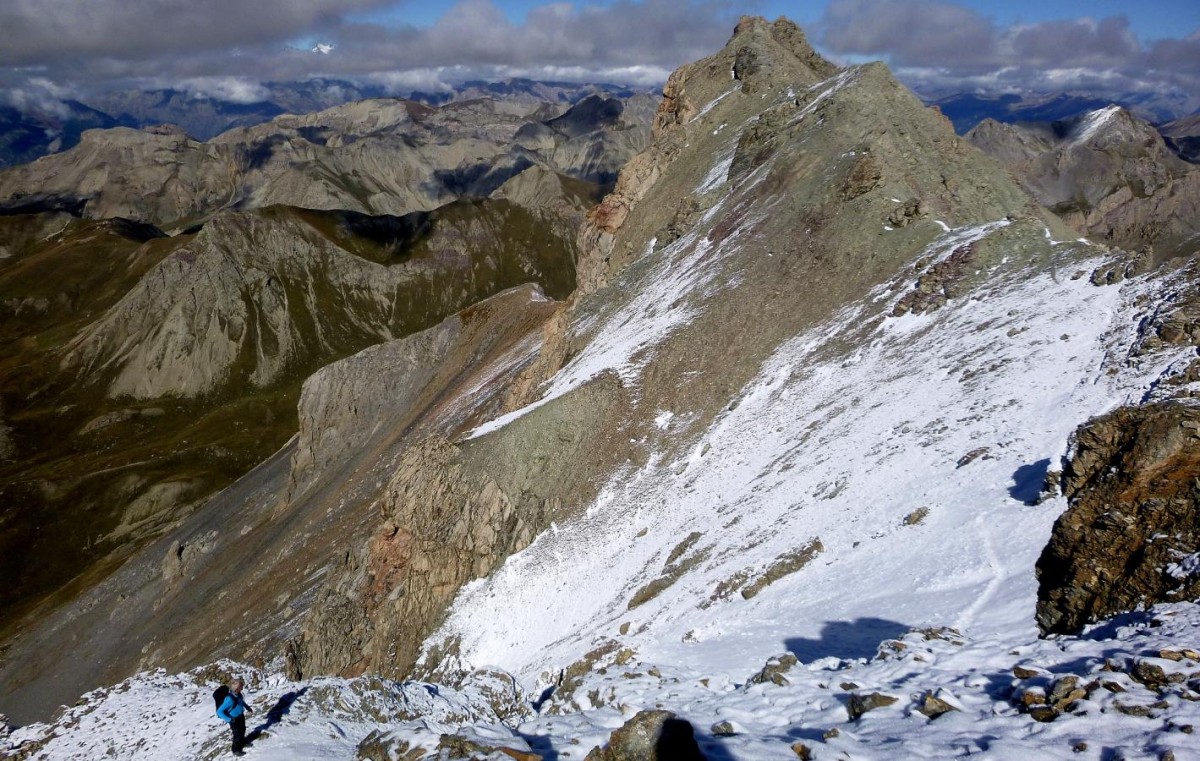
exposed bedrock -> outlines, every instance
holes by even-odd
[[[1200,594],[1200,408],[1183,402],[1172,401],[1139,407],[1119,409],[1083,424],[1074,435],[1074,451],[1067,464],[1062,478],[1070,506],[1054,525],[1052,536],[1037,565],[1039,583],[1037,622],[1042,633],[1073,633],[1098,620],[1122,612],[1141,609],[1157,603],[1196,599]]]

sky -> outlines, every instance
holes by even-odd
[[[585,2],[530,0],[461,0],[441,4],[411,0],[3,0],[0,4],[0,100],[28,108],[45,99],[79,97],[105,89],[172,87],[205,96],[248,102],[264,97],[263,82],[330,77],[379,84],[392,91],[436,90],[466,79],[531,78],[600,81],[656,86],[677,66],[715,52],[725,43],[739,15],[788,16],[802,25],[817,49],[840,64],[882,59],[916,89],[1001,92],[1024,89],[1102,92],[1169,91],[1200,99],[1200,0],[791,0],[592,0]]]

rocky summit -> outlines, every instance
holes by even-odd
[[[276,181],[247,169],[236,204],[204,202],[203,225],[181,227],[195,202],[171,192],[153,214],[96,222],[123,202],[120,187],[36,189],[51,157],[3,176],[9,199],[85,199],[84,206],[9,216],[0,275],[68,260],[88,235],[109,242],[113,264],[88,298],[13,280],[6,305],[28,323],[12,336],[32,360],[5,370],[26,385],[2,409],[14,484],[46,500],[84,483],[108,483],[110,465],[55,481],[42,463],[78,461],[36,431],[155,431],[162,454],[192,451],[154,427],[156,419],[205,443],[269,399],[292,410],[257,461],[210,492],[166,490],[183,471],[122,463],[148,496],[110,498],[107,521],[158,515],[132,542],[110,537],[73,584],[22,601],[1,634],[0,709],[19,724],[4,739],[12,757],[217,757],[225,739],[208,703],[212,687],[239,672],[264,720],[250,754],[272,758],[879,758],[959,755],[1185,757],[1200,711],[1194,474],[1198,275],[1192,237],[1170,233],[1170,256],[1146,256],[1095,231],[1034,189],[1039,174],[1013,175],[1014,159],[1037,164],[1056,141],[1014,132],[980,150],[921,102],[880,63],[840,68],[820,56],[793,22],[745,17],[723,49],[670,75],[646,136],[599,201],[590,193],[620,157],[629,106],[591,98],[556,117],[495,126],[500,154],[473,154],[486,171],[459,174],[461,197],[442,204],[450,184],[403,193],[384,188],[405,161],[464,163],[430,135],[456,134],[448,113],[381,101],[262,126],[186,150],[200,165],[258,129],[286,133],[262,163],[303,148],[304,168],[338,146],[360,161],[354,193],[326,193],[290,169]],[[1115,111],[1069,127],[1108,166],[1123,165],[1125,133],[1106,133]],[[1170,152],[1141,157],[1122,182],[1187,182]],[[525,107],[460,105],[469,122]],[[373,124],[386,137],[345,140],[355,124]],[[274,192],[324,193],[315,209]],[[521,172],[502,169],[516,154],[531,157]],[[189,419],[213,416],[204,439]],[[1072,182],[1091,189],[1086,161]],[[60,322],[51,303],[75,309]]]
[[[971,142],[1009,167],[1035,198],[1081,232],[1111,245],[1139,252],[1149,252],[1160,258],[1193,253],[1200,233],[1197,211],[1200,200],[1200,169],[1177,156],[1155,128],[1121,107],[1113,105],[1057,122],[1003,124],[987,118],[966,135]]]

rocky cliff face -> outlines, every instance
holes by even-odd
[[[966,135],[968,140],[1009,167],[1036,198],[1080,232],[1110,244],[1136,250],[1151,248],[1162,258],[1194,252],[1200,231],[1195,222],[1200,201],[1200,173],[1173,153],[1153,127],[1117,106],[1110,106],[1067,121],[1025,125],[1004,124],[986,119]]]
[[[1121,409],[1086,423],[1074,434],[1074,449],[1063,473],[1063,485],[1071,507],[1057,520],[1051,540],[1038,562],[1039,587],[1037,621],[1043,633],[1076,633],[1086,625],[1121,612],[1145,609],[1157,603],[1194,600],[1200,593],[1200,410],[1183,403],[1171,402]]]

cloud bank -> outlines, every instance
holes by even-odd
[[[0,80],[12,86],[33,71],[39,77],[89,86],[113,82],[175,82],[182,90],[216,82],[247,93],[254,82],[300,80],[321,76],[433,84],[447,77],[525,76],[585,80],[612,78],[637,85],[661,82],[677,65],[711,53],[725,43],[736,19],[730,3],[717,0],[623,0],[607,7],[552,3],[531,9],[524,23],[512,23],[492,0],[459,0],[432,27],[395,26],[357,21],[363,11],[399,4],[392,0],[8,0],[0,6]]]
[[[396,91],[437,90],[462,80],[518,77],[655,85],[680,64],[708,55],[724,45],[744,4],[725,0],[621,0],[605,6],[553,1],[533,8],[522,23],[511,22],[493,0],[458,0],[430,27],[363,21],[384,8],[402,16],[405,0],[3,0],[0,4],[0,89],[9,91],[9,102],[61,89],[84,94],[102,89],[173,87],[201,96],[248,102],[264,96],[263,82],[337,78],[383,85]],[[1136,91],[1173,92],[1200,105],[1200,30],[1183,30],[1184,37],[1141,42],[1123,17],[1001,26],[977,12],[946,0],[830,0],[820,20],[807,32],[822,51],[842,61],[884,57],[906,83],[923,90],[1084,90],[1101,95]]]
[[[1125,17],[1083,18],[1002,27],[969,8],[937,0],[832,0],[816,28],[826,50],[846,57],[884,57],[909,83],[919,87],[999,91],[1039,89],[1060,90],[1077,89],[1100,93],[1176,90],[1194,97],[1200,96],[1200,28],[1182,38],[1140,42]]]

